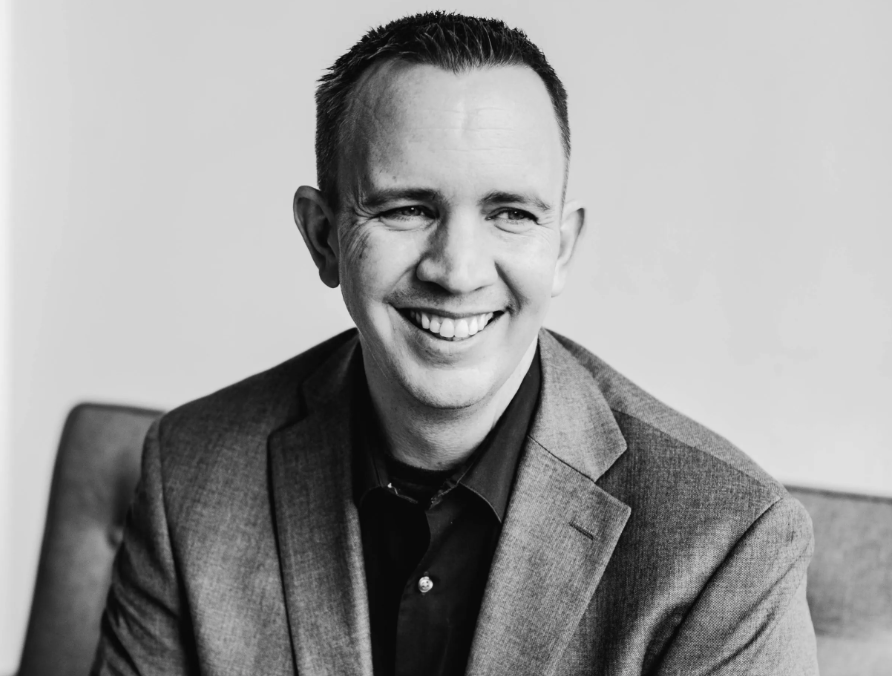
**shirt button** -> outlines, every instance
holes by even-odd
[[[418,588],[421,593],[424,594],[428,593],[434,586],[433,582],[428,576],[424,576],[419,579],[418,584]]]

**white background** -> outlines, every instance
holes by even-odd
[[[0,80],[4,97],[0,167],[0,482],[0,673],[15,670],[30,601],[55,450],[65,413],[78,401],[97,400],[168,408],[264,369],[351,325],[337,293],[322,287],[290,216],[294,187],[313,182],[313,82],[366,28],[410,11],[441,7],[499,16],[526,30],[551,59],[570,92],[573,156],[569,194],[587,200],[590,226],[568,289],[553,308],[548,325],[580,341],[655,395],[727,436],[783,481],[892,495],[892,116],[892,2],[863,0],[708,2],[390,2],[376,9],[367,2],[222,1],[9,0],[0,28],[5,65]]]

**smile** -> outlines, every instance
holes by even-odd
[[[407,317],[419,328],[440,338],[453,341],[461,341],[469,338],[484,330],[495,315],[502,314],[492,312],[456,318],[440,316],[432,313],[412,310],[406,310],[401,312]]]

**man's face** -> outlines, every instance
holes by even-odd
[[[434,408],[466,408],[495,396],[512,375],[527,370],[551,297],[560,292],[583,214],[575,207],[563,212],[564,157],[559,129],[547,91],[536,73],[524,66],[475,69],[458,74],[433,67],[392,62],[375,69],[359,84],[340,163],[340,209],[335,217],[338,275],[345,303],[358,328],[370,377],[398,399],[407,396],[415,403]]]

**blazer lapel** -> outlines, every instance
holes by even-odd
[[[541,331],[539,344],[542,363],[542,385],[539,408],[527,439],[483,601],[467,671],[468,675],[497,674],[551,674],[590,602],[632,509],[594,484],[625,450],[625,441],[592,376],[547,331]]]
[[[359,519],[352,499],[351,484],[350,404],[352,397],[349,365],[357,343],[354,338],[339,350],[305,383],[304,391],[308,412],[303,419],[270,435],[269,447],[275,523],[288,618],[296,667],[299,674],[372,675],[370,631]]]

